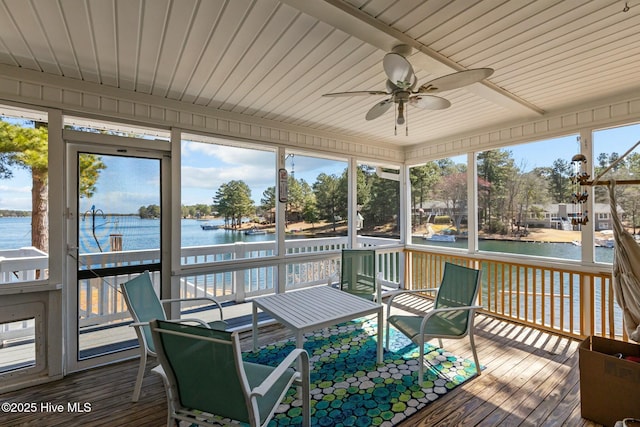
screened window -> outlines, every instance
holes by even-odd
[[[593,190],[595,215],[593,215],[596,247],[595,254],[596,261],[610,263],[613,259],[613,237],[612,224],[610,215],[616,214],[620,218],[625,229],[637,237],[640,230],[640,185],[626,185],[618,184],[615,191],[617,206],[616,213],[611,212],[608,195],[607,186],[595,186]],[[636,147],[632,152],[620,160],[623,155],[634,146],[640,133],[640,124],[624,126],[596,131],[593,134],[593,166],[594,172],[592,179],[609,169],[601,178],[605,180],[637,180],[640,176],[640,148]]]
[[[343,161],[304,155],[288,152],[285,162],[288,175],[288,194],[285,213],[286,217],[286,239],[314,238],[347,236],[348,180],[347,176],[348,166],[347,162]],[[275,205],[275,187],[263,199],[266,209],[273,212]]]
[[[356,218],[357,224],[356,228],[359,236],[364,236],[400,239],[400,170],[372,164],[359,164],[357,171],[357,209]]]
[[[572,203],[571,159],[580,149],[577,136],[558,138],[481,152],[477,154],[478,188],[478,233],[480,250],[580,260],[581,226],[573,221],[585,213],[583,206]]]
[[[275,152],[251,147],[232,145],[230,141],[203,137],[184,137],[181,147],[181,202],[182,264],[203,263],[273,255],[275,250],[275,227],[272,210],[263,201],[274,187],[276,178]]]
[[[467,217],[467,167],[466,156],[458,156],[429,162],[423,165],[411,167],[409,172],[411,189],[411,198],[410,202],[412,226],[412,243],[418,244],[453,247],[467,247],[468,222]]]
[[[48,274],[49,229],[48,223],[48,131],[46,122],[10,117],[0,116],[0,283],[10,283],[46,279]],[[30,258],[26,266],[23,258]]]

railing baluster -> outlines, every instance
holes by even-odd
[[[542,262],[527,264],[497,260],[482,259],[478,257],[463,255],[451,255],[415,249],[405,249],[405,273],[412,279],[414,287],[419,280],[434,285],[439,283],[442,266],[445,261],[480,267],[483,271],[483,285],[479,292],[479,301],[488,313],[526,323],[536,327],[573,337],[582,338],[588,335],[609,336],[616,339],[629,340],[622,326],[622,315],[613,295],[610,273],[598,273],[556,266]],[[585,319],[591,319],[588,329]]]

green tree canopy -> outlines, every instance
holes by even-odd
[[[222,184],[217,191],[214,197],[214,203],[218,211],[225,219],[226,224],[230,221],[232,227],[236,227],[241,226],[242,218],[255,213],[255,207],[251,197],[251,190],[245,182],[240,180],[233,180],[229,182]]]
[[[322,172],[317,178],[313,186],[318,214],[320,218],[332,223],[335,232],[336,224],[336,217],[341,215],[341,207],[346,205],[340,199],[344,197],[340,183],[340,178],[335,175],[328,175]]]
[[[8,178],[12,176],[11,167],[20,167],[30,170],[32,179],[32,226],[31,231],[32,245],[44,251],[48,251],[48,224],[47,220],[48,210],[48,133],[47,124],[36,122],[34,127],[29,127],[12,124],[0,119],[0,178]],[[95,191],[95,186],[101,171],[106,167],[99,157],[86,154],[79,159],[80,180],[79,189],[79,197],[91,197]]]

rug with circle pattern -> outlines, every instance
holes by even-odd
[[[313,426],[394,426],[459,385],[476,375],[475,364],[429,344],[425,344],[425,358],[428,366],[425,370],[425,380],[422,386],[417,385],[418,365],[418,348],[406,337],[392,328],[390,332],[390,348],[384,352],[384,363],[376,365],[377,337],[376,318],[365,318],[344,323],[305,335],[304,347],[309,353],[311,368],[311,420]],[[256,353],[248,352],[243,355],[244,360],[276,366],[295,346],[293,339],[260,347]],[[289,426],[301,424],[301,402],[295,399],[296,388],[291,388],[269,426]]]

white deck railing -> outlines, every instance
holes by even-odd
[[[25,247],[17,249],[0,250],[0,284],[30,281],[46,278],[48,274],[47,272],[48,266],[48,254],[34,247]]]
[[[181,297],[213,296],[222,301],[243,301],[248,297],[277,292],[278,269],[284,268],[285,290],[326,283],[340,270],[340,251],[349,245],[346,237],[298,239],[285,241],[286,253],[284,258],[275,256],[275,242],[242,242],[222,245],[181,248],[181,269],[175,277],[179,284]],[[81,328],[114,324],[130,318],[118,285],[134,275],[122,275],[114,278],[92,278],[79,281],[78,286],[79,323]],[[110,267],[159,263],[160,250],[134,250],[136,251],[95,253],[79,255],[79,267],[82,271]],[[378,268],[386,280],[399,282],[402,275],[401,247],[392,239],[362,238],[361,246],[374,246],[378,248]],[[23,257],[19,259],[0,259],[1,265],[7,273],[7,284],[41,277],[48,265],[48,257],[44,254],[37,257]],[[0,325],[0,344],[5,340],[33,333],[32,325],[26,325],[22,335],[13,323],[9,331],[9,325]],[[156,278],[153,283],[160,283]]]

